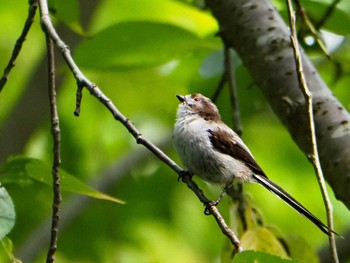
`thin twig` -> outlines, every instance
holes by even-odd
[[[80,114],[80,107],[82,99],[82,93],[84,86],[80,85],[79,86],[79,82],[77,86],[76,99],[76,108],[74,112],[74,115],[78,117]]]
[[[224,46],[224,71],[219,82],[218,86],[215,91],[214,95],[212,97],[212,101],[215,103],[217,99],[225,84],[228,83],[230,90],[230,96],[232,108],[232,118],[233,128],[240,137],[242,133],[242,127],[240,119],[240,114],[239,107],[237,90],[234,72],[234,70],[232,67],[232,60],[230,52],[230,47],[226,43],[222,37],[222,39]]]
[[[21,34],[19,38],[18,38],[16,42],[13,50],[12,55],[8,63],[0,80],[0,94],[2,90],[8,79],[10,73],[12,69],[15,65],[15,62],[21,50],[23,44],[34,20],[38,4],[37,0],[29,0],[29,4],[28,15]]]
[[[328,227],[333,231],[333,222],[332,205],[329,198],[318,154],[316,135],[314,121],[313,112],[313,108],[312,95],[307,85],[303,72],[303,67],[297,38],[296,33],[295,22],[295,18],[291,0],[287,0],[289,18],[291,30],[291,39],[296,65],[296,69],[300,88],[304,96],[305,100],[307,104],[308,116],[312,146],[312,151],[310,155],[310,158],[314,167],[321,191],[325,205],[327,215]],[[329,230],[329,242],[331,251],[333,258],[333,262],[337,263],[339,261],[336,248],[335,240],[335,236],[333,232]]]
[[[58,226],[60,218],[60,205],[61,199],[60,184],[59,167],[61,162],[60,157],[60,135],[59,118],[57,109],[56,98],[55,72],[54,46],[53,42],[48,34],[46,34],[46,39],[48,55],[49,89],[49,97],[51,117],[51,130],[54,144],[53,149],[53,164],[52,168],[53,186],[53,193],[52,216],[51,231],[50,246],[48,252],[46,261],[47,263],[55,261],[55,252],[57,247],[58,231]]]
[[[244,195],[243,188],[243,184],[241,183],[236,183],[231,185],[226,189],[227,196],[228,194],[232,200],[232,201],[237,203],[237,210],[238,217],[241,222],[243,231],[247,231],[248,225],[246,215],[246,201]]]
[[[228,226],[221,215],[218,209],[215,205],[212,205],[206,208],[210,209],[209,210],[211,215],[213,215],[221,229],[223,233],[224,234],[229,238],[231,242],[235,247],[238,253],[243,251],[243,249],[241,246],[240,241],[236,236],[234,233]]]
[[[295,3],[297,7],[299,13],[300,13],[304,23],[309,30],[311,34],[316,41],[318,45],[322,51],[327,57],[329,60],[330,58],[330,53],[329,53],[325,44],[323,40],[322,40],[318,31],[309,18],[306,11],[301,4],[299,0],[294,0]]]
[[[242,134],[242,127],[240,117],[239,105],[238,100],[237,88],[234,71],[232,67],[232,60],[230,52],[230,48],[225,39],[221,36],[224,47],[224,73],[223,73],[218,86],[213,96],[213,101],[214,103],[220,93],[226,82],[227,82],[229,86],[231,103],[232,109],[232,118],[233,128],[240,137]],[[238,202],[238,209],[239,217],[245,230],[246,226],[245,211],[245,206],[243,192],[243,187],[241,184],[237,184],[234,188],[233,185],[226,189],[226,193],[234,200]]]
[[[46,33],[50,35],[55,44],[61,52],[63,57],[77,82],[78,87],[84,87],[106,107],[112,114],[115,119],[123,124],[136,140],[137,143],[143,145],[157,157],[166,164],[180,176],[182,176],[186,172],[171,159],[161,150],[149,141],[143,138],[141,134],[130,120],[123,115],[116,107],[113,103],[100,89],[100,88],[90,81],[81,71],[73,59],[67,46],[60,38],[53,27],[50,17],[46,0],[39,0],[39,4],[41,15],[41,24]],[[217,208],[212,208],[211,206],[210,210],[224,233],[231,241],[237,250],[237,251],[241,251],[242,249],[239,244],[238,239],[230,229],[222,218]],[[199,188],[194,186],[196,185],[191,178],[187,178],[186,183],[190,189],[192,189],[198,197],[203,197],[203,200],[207,200]],[[80,101],[76,104],[80,105]]]
[[[215,91],[212,97],[211,98],[212,102],[214,102],[215,103],[226,82],[226,71],[224,71],[219,82],[218,86]]]
[[[221,215],[216,205],[217,205],[216,202],[211,201],[205,197],[202,191],[195,182],[191,179],[192,175],[187,172],[182,172],[180,176],[181,176],[182,181],[187,184],[187,185],[197,196],[202,203],[206,206],[206,210],[204,211],[208,211],[208,215],[213,215],[223,233],[224,234],[228,237],[233,246],[235,247],[237,252],[241,252],[244,250],[241,246],[240,241],[234,233],[229,227],[226,223],[224,219]]]
[[[326,22],[329,18],[333,12],[337,5],[341,0],[334,0],[332,3],[327,9],[324,15],[323,16],[315,26],[316,30],[319,30]]]
[[[238,95],[236,82],[235,77],[234,70],[232,67],[232,60],[230,52],[230,48],[226,43],[224,40],[224,58],[226,80],[229,86],[230,90],[230,94],[232,109],[232,117],[233,127],[236,133],[240,136],[242,135],[242,127],[240,119],[240,115],[238,99]]]

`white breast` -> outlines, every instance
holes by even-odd
[[[237,160],[230,156],[219,152],[214,148],[209,138],[209,134],[208,130],[213,128],[213,124],[195,115],[193,115],[178,119],[174,128],[173,139],[175,148],[181,160],[189,171],[207,181],[225,185],[231,183],[235,179],[243,181],[247,181],[251,173],[250,169],[239,160]]]

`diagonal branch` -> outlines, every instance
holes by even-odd
[[[137,129],[131,121],[120,112],[109,98],[102,92],[98,86],[93,83],[84,75],[76,64],[71,55],[68,46],[62,41],[52,25],[46,0],[39,0],[39,4],[41,16],[41,23],[44,31],[48,34],[62,54],[63,58],[73,74],[78,86],[77,105],[74,115],[79,115],[80,108],[81,92],[82,87],[84,87],[106,107],[112,114],[115,120],[121,122],[124,126],[132,135],[136,139],[136,143],[144,146],[179,175],[187,185],[197,196],[200,200],[207,208],[215,218],[223,232],[235,247],[237,251],[242,251],[238,238],[234,235],[233,231],[229,228],[220,214],[218,209],[208,201],[202,192],[188,174],[161,150],[149,141],[143,138],[141,133]]]
[[[322,26],[324,26],[327,21],[333,13],[335,11],[336,7],[341,0],[333,0],[332,4],[330,4],[322,18],[319,20],[315,27],[317,29],[315,30],[319,30]]]
[[[20,36],[16,42],[12,55],[8,63],[0,80],[0,94],[2,90],[8,79],[10,73],[12,69],[15,65],[15,62],[21,50],[23,42],[24,42],[34,20],[34,19],[38,5],[37,0],[29,0],[29,3],[28,16],[24,25],[22,32]]]
[[[330,53],[329,53],[325,44],[325,43],[321,37],[319,32],[314,25],[310,19],[306,11],[302,5],[301,4],[299,0],[294,0],[295,3],[297,7],[298,12],[302,18],[304,24],[307,28],[313,37],[316,41],[318,45],[321,50],[326,56],[329,60],[330,58]]]

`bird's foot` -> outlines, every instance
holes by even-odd
[[[212,201],[207,203],[204,212],[205,215],[209,215],[211,214],[210,209],[211,206],[216,206],[218,205],[225,194],[226,192],[227,186],[225,186],[222,192],[217,200],[218,201]]]
[[[205,208],[204,213],[206,215],[211,215],[211,211],[210,210],[212,206],[216,206],[220,203],[217,201],[211,201],[205,204]]]
[[[188,171],[184,170],[183,170],[179,172],[178,175],[178,181],[182,180],[183,181],[184,181],[184,177],[189,176],[191,179],[193,175]]]

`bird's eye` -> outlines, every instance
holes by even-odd
[[[200,100],[198,99],[200,98],[196,97],[195,96],[194,101],[198,101],[197,102]]]

